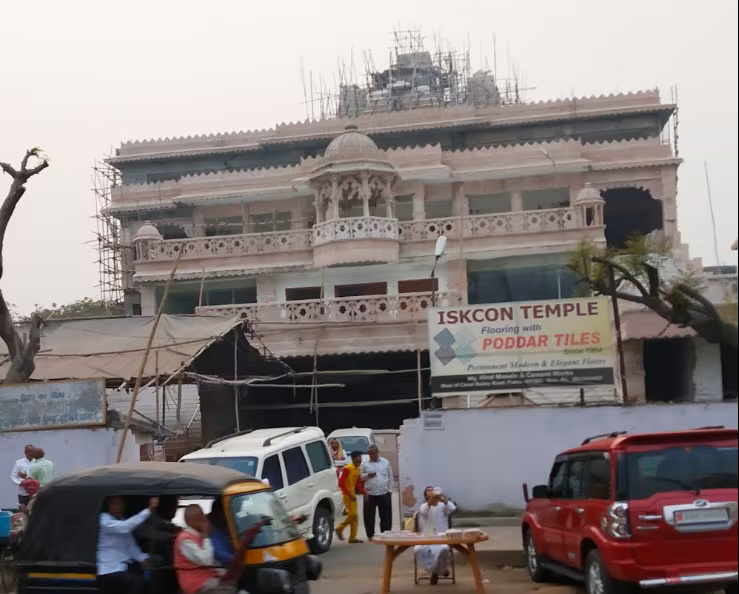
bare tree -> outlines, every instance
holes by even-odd
[[[689,268],[681,270],[676,266],[671,245],[659,236],[634,238],[623,250],[613,250],[584,243],[572,254],[569,266],[595,293],[642,305],[652,310],[668,322],[684,327],[689,327],[708,342],[728,345],[737,348],[738,332],[736,321],[736,297],[727,295],[727,303],[724,307],[714,304],[702,294],[703,273]]]
[[[0,289],[0,336],[7,346],[10,367],[2,383],[22,383],[28,381],[35,369],[34,359],[40,348],[41,328],[44,322],[41,315],[34,314],[29,323],[27,333],[21,334],[15,324],[7,303]],[[26,190],[26,184],[30,178],[38,174],[49,166],[48,160],[41,156],[40,149],[34,148],[27,151],[18,170],[4,162],[0,162],[0,169],[12,178],[12,182],[0,209],[0,279],[2,279],[4,259],[3,249],[6,230],[16,207]],[[36,165],[30,166],[31,158]]]

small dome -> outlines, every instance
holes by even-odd
[[[353,125],[348,125],[342,134],[335,138],[328,146],[324,154],[325,160],[337,160],[345,158],[376,158],[380,152],[378,147],[374,141],[366,135],[358,131],[357,127]]]
[[[582,190],[578,194],[575,200],[575,205],[588,204],[604,202],[599,190],[593,187],[591,183],[586,183]]]
[[[158,240],[160,241],[164,239],[161,234],[156,227],[152,225],[150,221],[147,220],[138,230],[133,239],[134,242],[150,240]]]

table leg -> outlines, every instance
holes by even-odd
[[[477,594],[485,594],[485,589],[483,583],[481,572],[474,544],[469,544],[467,548],[467,552],[475,583]]]
[[[394,546],[390,545],[386,546],[382,587],[382,594],[389,594],[390,589],[392,572],[394,559]]]

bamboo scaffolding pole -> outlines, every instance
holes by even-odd
[[[116,463],[120,463],[138,395],[141,388],[142,379],[161,316],[165,305],[169,290],[173,281],[178,267],[184,251],[184,247],[181,243],[177,257],[174,263],[155,317],[143,356],[131,398],[131,401],[122,434],[116,458]]]

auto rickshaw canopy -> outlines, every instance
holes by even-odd
[[[219,497],[227,487],[239,483],[262,483],[251,476],[223,467],[194,464],[163,462],[140,462],[95,468],[57,478],[41,489],[36,497],[25,533],[19,559],[21,565],[53,567],[75,566],[95,566],[100,515],[106,498],[114,496],[130,497],[187,496]]]

